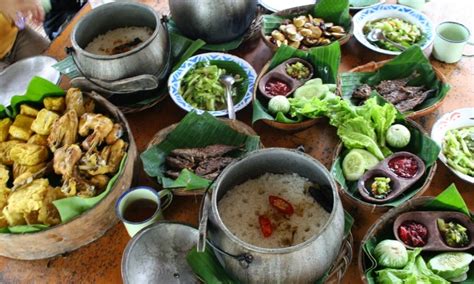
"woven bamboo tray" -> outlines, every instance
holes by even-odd
[[[304,5],[306,6],[301,6],[283,10],[275,13],[272,15],[280,16],[284,16],[282,17],[293,15],[305,15],[311,12],[309,11],[315,6],[313,5]],[[351,16],[351,21],[349,29],[347,32],[346,36],[342,37],[343,38],[338,39],[340,45],[343,45],[349,41],[353,34],[353,30],[354,26]],[[272,43],[265,37],[266,35],[262,26],[261,31],[261,36],[265,44],[274,52],[278,49],[278,48],[279,47]]]
[[[244,123],[240,121],[221,118],[218,119],[223,122],[233,129],[240,133],[247,135],[258,135],[251,127]],[[161,143],[167,136],[170,133],[178,126],[178,122],[163,129],[156,133],[148,144],[147,149],[151,148],[154,145]],[[189,196],[202,195],[205,189],[187,190],[184,188],[175,188],[171,190],[173,190],[173,194],[179,196]],[[261,148],[263,148],[263,144],[260,144]]]
[[[351,212],[355,210],[360,216],[364,216],[366,214],[371,214],[376,213],[380,214],[388,211],[393,207],[382,204],[375,204],[366,202],[351,195],[345,190],[336,182],[338,191],[342,201],[345,209]],[[413,198],[422,195],[429,187],[432,181],[436,171],[437,163],[434,163],[431,168],[423,184],[421,189],[415,194]],[[334,164],[344,148],[341,141],[336,147],[332,160],[332,166]],[[415,127],[424,134],[428,135],[426,131],[418,124],[411,119],[407,119],[407,122],[411,125]]]
[[[341,248],[337,257],[335,261],[331,267],[328,277],[324,283],[332,284],[341,283],[346,272],[352,260],[353,256],[353,237],[350,232],[343,241]]]
[[[359,66],[352,69],[348,72],[374,72],[381,68],[385,64],[391,60],[385,60],[378,62],[370,62],[364,65]],[[414,112],[409,113],[408,112],[406,116],[413,119],[421,117],[426,115],[434,111],[440,107],[447,95],[443,99],[428,107]],[[446,77],[442,74],[440,70],[439,70],[433,66],[433,69],[438,79],[439,80],[444,83],[448,83]]]
[[[366,268],[365,266],[364,257],[365,254],[362,248],[365,243],[371,238],[376,235],[380,232],[388,229],[391,231],[394,222],[397,216],[405,212],[413,211],[420,207],[426,203],[433,200],[435,197],[420,197],[408,201],[402,205],[389,211],[380,218],[369,228],[361,243],[358,254],[358,265],[361,278],[364,283],[368,283],[367,279],[365,276],[364,272]]]
[[[135,171],[137,155],[137,150],[131,130],[126,119],[119,109],[113,105],[104,98],[94,93],[84,93],[84,95],[91,97],[96,103],[96,105],[100,112],[109,114],[115,121],[120,123],[124,127],[128,144],[127,159],[124,166],[123,171],[119,176],[110,192],[98,203],[94,207],[69,221],[35,233],[15,234],[0,234],[0,255],[16,259],[30,260],[47,258],[63,254],[77,249],[92,242],[101,237],[104,233],[118,222],[114,209],[115,203],[119,196],[124,192],[129,189],[135,176]]]

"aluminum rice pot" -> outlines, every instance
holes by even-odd
[[[208,244],[217,249],[219,258],[224,267],[230,274],[244,283],[312,283],[323,276],[335,260],[342,244],[344,231],[344,214],[342,205],[338,195],[335,182],[329,172],[320,162],[308,155],[298,151],[280,148],[268,148],[252,152],[229,166],[224,170],[216,181],[210,202],[209,225],[208,224],[209,239]],[[258,177],[268,172],[280,174],[289,173],[296,173],[321,186],[326,202],[332,209],[328,220],[321,232],[302,243],[286,248],[262,248],[244,242],[231,233],[220,217],[217,205],[227,190],[248,180]]]
[[[101,80],[112,81],[147,74],[156,76],[158,81],[167,71],[170,54],[170,44],[168,32],[158,13],[151,8],[143,4],[123,2],[113,2],[100,6],[93,10],[80,20],[75,27],[71,36],[72,47],[68,50],[72,55],[75,62],[84,77],[92,78]],[[90,42],[99,35],[104,34],[109,31],[119,28],[132,26],[146,26],[150,28],[154,31],[150,38],[139,46],[127,52],[114,55],[99,55],[88,52],[85,49]]]

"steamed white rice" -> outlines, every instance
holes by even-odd
[[[296,245],[305,241],[319,233],[331,215],[320,206],[309,193],[308,189],[312,183],[307,179],[296,174],[278,174],[266,173],[258,178],[247,181],[226,192],[218,204],[218,210],[223,222],[232,233],[241,240],[253,245],[266,248],[281,248]],[[278,196],[291,203],[295,213],[288,217],[279,212],[269,204],[269,195]],[[273,232],[270,237],[264,238],[261,232],[258,219],[261,214],[269,217],[272,223]]]
[[[130,27],[125,27],[112,30],[100,35],[95,38],[89,43],[85,49],[86,51],[94,54],[103,55],[111,55],[112,50],[116,47],[124,44],[129,42],[133,42],[135,38],[139,38],[142,42],[142,43],[132,48],[135,48],[139,46],[149,39],[153,33],[152,29],[148,27],[143,27],[134,26]]]

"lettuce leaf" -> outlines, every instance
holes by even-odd
[[[339,127],[337,133],[343,142],[347,149],[366,149],[374,155],[380,160],[384,160],[384,155],[377,143],[377,137],[374,128],[362,117],[357,117],[347,121]]]

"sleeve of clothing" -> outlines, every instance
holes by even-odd
[[[15,42],[18,33],[18,29],[15,25],[13,21],[5,16],[1,13],[0,14],[0,60],[2,59],[9,53],[13,46]]]

